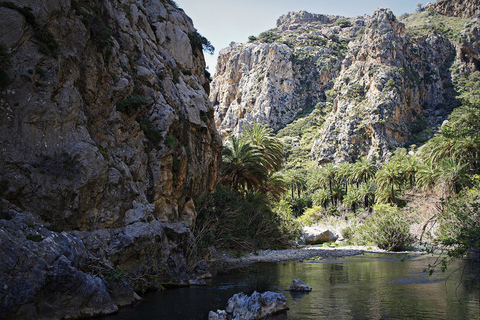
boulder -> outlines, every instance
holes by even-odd
[[[211,311],[209,313],[208,320],[226,320],[228,319],[228,315],[226,311],[224,310],[217,310],[217,312]]]
[[[321,229],[317,227],[304,227],[303,230],[303,237],[306,244],[321,244],[327,242],[332,242],[336,241],[339,237],[339,235],[338,235],[333,232],[329,230]]]
[[[239,293],[230,298],[227,304],[226,312],[230,314],[235,318],[248,320],[261,319],[265,317],[282,311],[287,310],[287,298],[282,294],[268,291],[263,293],[259,293],[255,291],[250,297],[243,293]]]
[[[296,291],[307,292],[312,291],[312,287],[304,283],[302,280],[298,279],[294,279],[291,284],[289,290],[290,291]]]

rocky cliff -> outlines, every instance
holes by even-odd
[[[403,16],[398,20],[389,9],[378,9],[370,16],[347,18],[302,12],[286,14],[277,21],[277,28],[263,33],[246,44],[234,44],[221,51],[210,97],[215,107],[216,124],[222,134],[240,131],[243,124],[259,121],[277,130],[299,117],[317,109],[316,116],[311,119],[320,130],[309,137],[309,142],[303,141],[300,136],[291,137],[292,146],[286,146],[293,154],[297,148],[302,154],[306,142],[311,148],[311,157],[320,165],[330,162],[353,161],[362,155],[378,160],[387,158],[393,148],[423,141],[428,138],[428,131],[437,129],[457,104],[451,80],[479,69],[479,22],[477,18],[478,0],[454,2],[442,1],[429,5],[421,12]],[[255,55],[261,59],[252,59],[252,53],[268,51],[270,55]],[[325,117],[317,116],[323,112],[329,113]]]
[[[348,49],[348,43],[357,36],[363,25],[363,19],[352,19],[353,27],[343,28],[341,23],[337,23],[338,16],[314,15],[304,11],[297,13],[292,12],[278,19],[277,29],[269,30],[247,44],[232,44],[227,48],[220,51],[210,97],[215,107],[215,117],[220,133],[224,136],[231,132],[238,133],[243,125],[255,121],[268,124],[273,130],[278,130],[293,120],[300,111],[313,106],[319,101],[325,100],[325,91],[331,89],[333,80],[341,70],[341,63]]]
[[[86,252],[115,267],[131,269],[138,263],[155,264],[177,274],[187,271],[185,257],[192,240],[189,228],[195,220],[195,199],[213,189],[220,161],[221,141],[215,127],[212,107],[208,100],[209,76],[205,71],[202,48],[207,42],[195,29],[190,18],[170,0],[137,1],[125,0],[117,1],[61,0],[47,1],[16,0],[0,3],[1,80],[0,113],[0,174],[2,206],[1,249],[16,248],[2,253],[14,265],[1,265],[0,317],[21,318],[56,318],[111,312],[116,306],[103,282],[91,274],[83,272]],[[89,309],[87,302],[48,312],[38,306],[52,298],[51,308],[69,304],[49,287],[56,277],[90,286],[82,279],[90,277],[95,286],[104,287],[105,305],[92,298],[101,307]],[[23,276],[17,264],[38,264],[37,276],[28,278],[21,289],[16,279]],[[62,238],[62,250],[51,250],[47,259],[42,252]],[[76,297],[75,292],[67,288],[63,291],[67,297]],[[18,295],[26,286],[31,288],[28,294]],[[28,313],[26,305],[36,307]]]

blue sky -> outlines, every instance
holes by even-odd
[[[248,35],[255,35],[272,28],[276,27],[276,20],[282,15],[291,11],[305,10],[309,12],[353,17],[365,14],[371,15],[375,9],[381,7],[390,8],[397,17],[404,13],[413,13],[419,0],[240,0],[176,0],[177,4],[192,18],[199,33],[208,38],[216,50],[213,57],[206,53],[205,57],[211,73],[215,72],[216,58],[219,50],[228,46],[232,41],[241,43],[248,42]]]

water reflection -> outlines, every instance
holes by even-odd
[[[429,257],[415,254],[411,255],[402,262],[403,255],[393,254],[368,254],[342,259],[308,260],[301,262],[289,262],[260,264],[255,267],[255,272],[266,273],[274,277],[277,287],[287,289],[293,279],[301,279],[314,288],[310,293],[284,292],[288,300],[289,310],[287,314],[278,315],[272,318],[276,320],[297,319],[480,319],[480,294],[478,290],[470,290],[464,286],[471,283],[474,278],[478,287],[478,268],[464,271],[463,277],[460,271],[454,274],[446,281],[447,274],[437,273],[430,277],[422,271],[431,262]],[[248,273],[235,273],[230,275],[218,277],[206,287],[181,288],[147,295],[144,302],[137,307],[124,309],[117,315],[100,318],[112,320],[129,319],[206,319],[209,310],[223,309],[229,297],[243,289]]]

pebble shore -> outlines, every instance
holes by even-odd
[[[229,269],[246,266],[260,262],[271,262],[290,261],[294,260],[299,261],[312,258],[318,258],[322,259],[336,257],[344,257],[363,254],[367,252],[378,253],[382,253],[387,252],[376,247],[352,246],[343,246],[325,247],[321,245],[312,245],[282,250],[262,250],[245,255],[241,257],[234,257],[224,254],[221,255],[217,261],[227,264]]]

